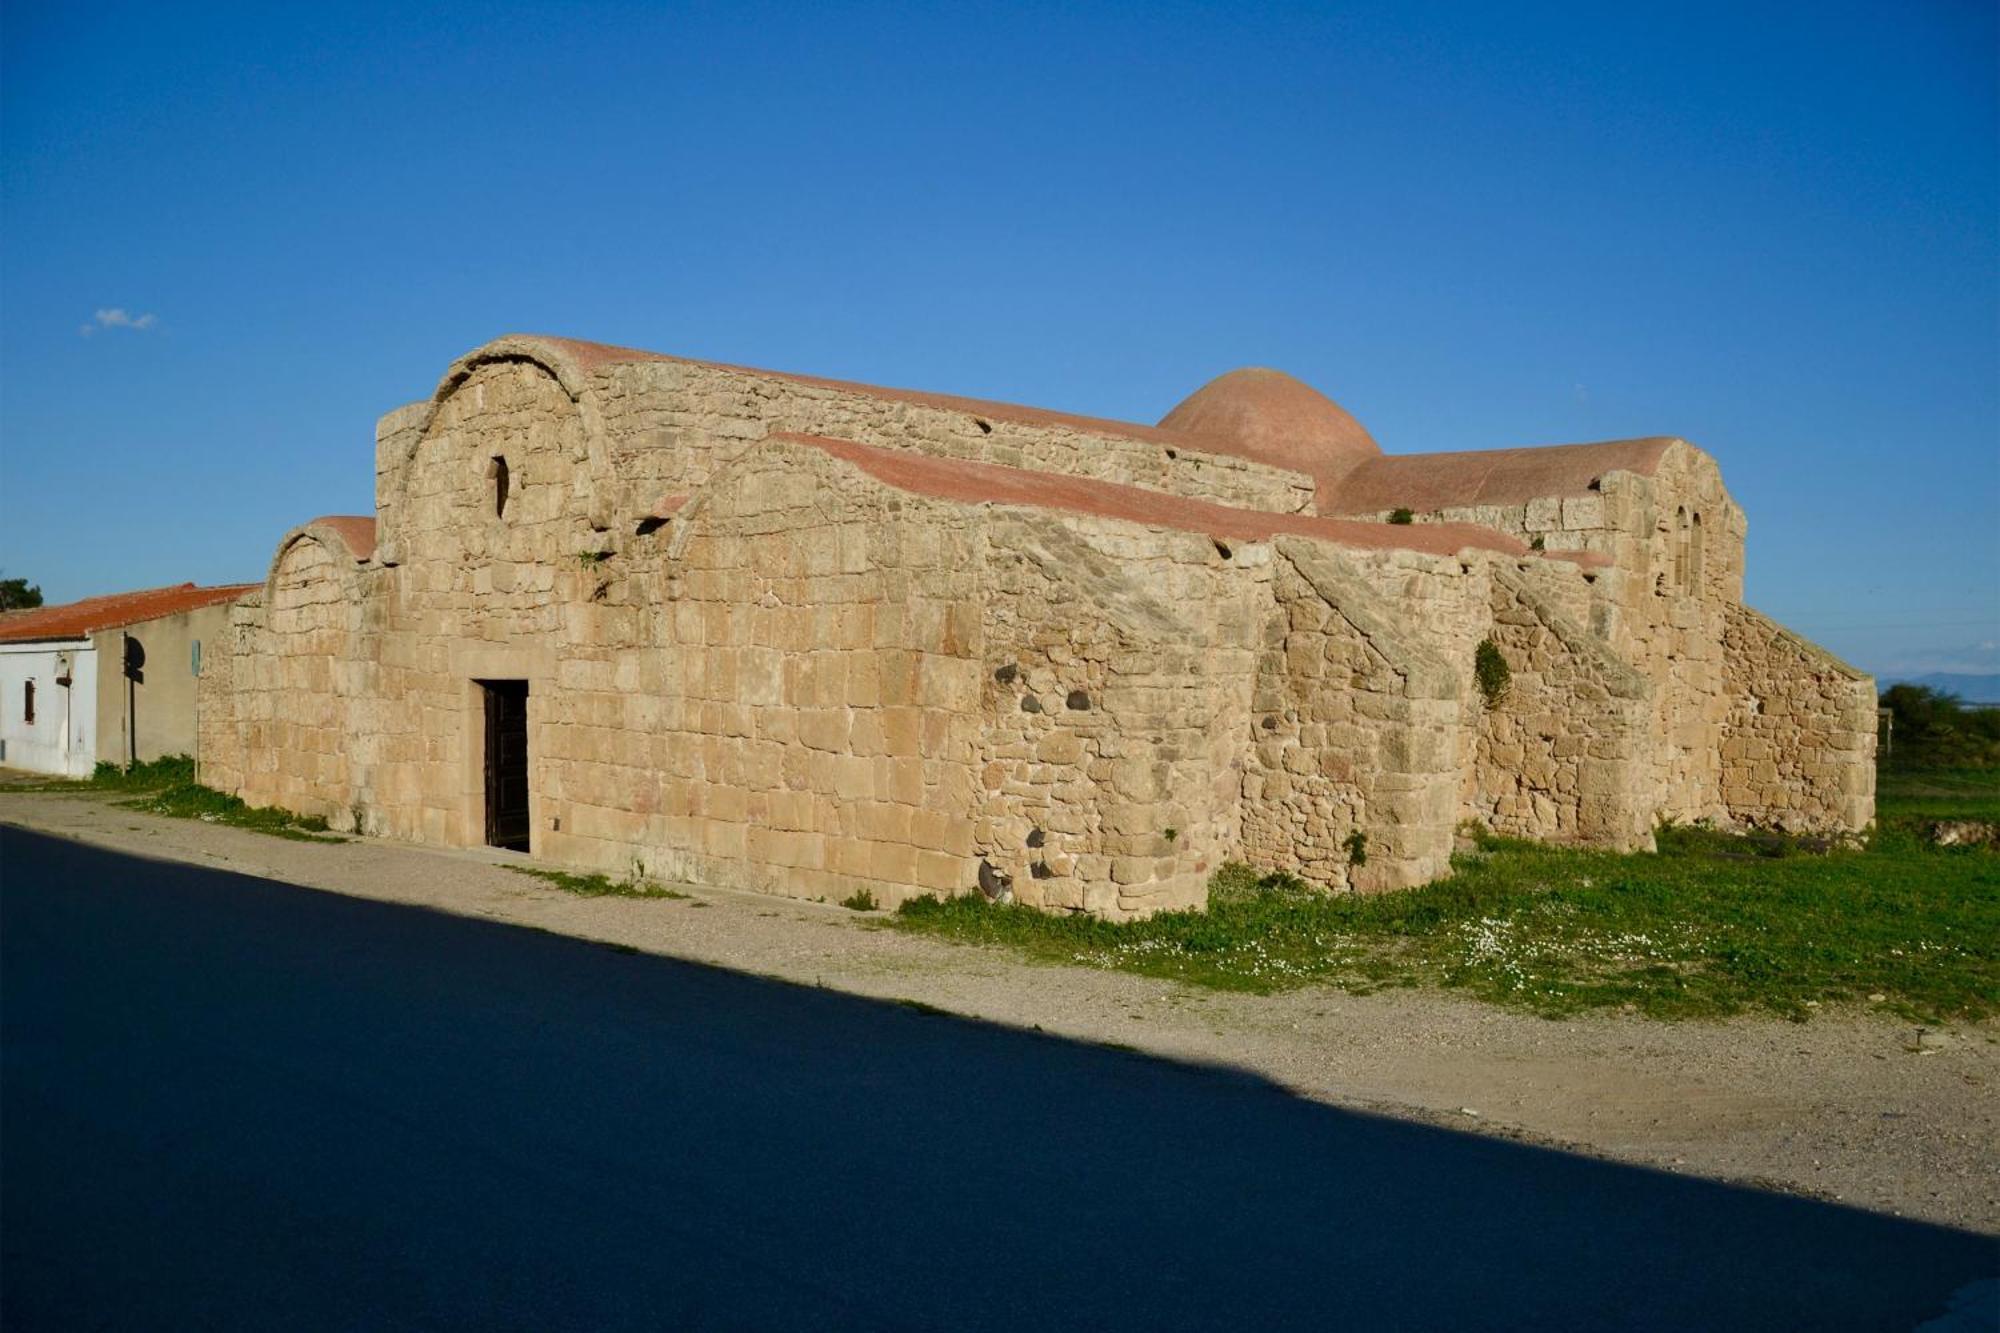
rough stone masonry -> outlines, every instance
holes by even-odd
[[[1152,426],[725,366],[563,339],[508,336],[458,359],[428,399],[388,414],[377,427],[375,516],[316,519],[284,535],[263,586],[233,608],[231,641],[201,680],[201,775],[247,800],[325,816],[338,828],[449,845],[501,842],[560,863],[827,899],[973,893],[1117,919],[1204,903],[1210,872],[1230,858],[1286,870],[1336,890],[1392,890],[1443,874],[1460,823],[1576,845],[1645,849],[1662,819],[1850,834],[1873,818],[1873,682],[1741,604],[1745,521],[1711,457],[1679,438],[1391,457],[1333,401],[1275,370],[1224,374]],[[495,705],[526,692],[525,720]]]

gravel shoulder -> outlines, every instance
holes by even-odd
[[[139,855],[201,864],[311,888],[520,925],[686,960],[1199,1063],[1243,1069],[1322,1103],[1538,1142],[1665,1170],[1797,1192],[1896,1215],[2000,1234],[2000,1112],[1990,1084],[2000,1069],[2000,1025],[1986,1023],[1928,1032],[1876,1014],[1828,1011],[1801,1025],[1764,1018],[1671,1025],[1620,1014],[1547,1021],[1436,992],[1398,991],[1359,996],[1317,988],[1270,996],[1215,992],[1117,972],[1034,965],[1005,952],[960,946],[891,930],[878,914],[685,884],[678,899],[578,898],[508,868],[530,862],[502,853],[444,851],[375,839],[313,844],[126,810],[98,796],[0,790],[0,822]]]

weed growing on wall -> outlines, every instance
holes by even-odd
[[[1491,638],[1481,640],[1475,651],[1475,679],[1488,708],[1495,707],[1506,694],[1511,684],[1511,670],[1502,651]]]
[[[1349,834],[1342,844],[1348,855],[1350,864],[1354,866],[1364,866],[1368,859],[1367,845],[1368,841],[1364,831],[1356,829]]]

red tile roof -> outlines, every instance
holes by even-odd
[[[718,363],[560,337],[518,335],[561,348],[585,374],[609,365],[654,361],[694,365],[783,380],[1035,426],[1062,426],[1087,433],[1139,440],[1192,451],[1238,457],[1303,472],[1315,478],[1322,512],[1357,514],[1407,506],[1418,511],[1463,505],[1516,503],[1544,496],[1581,494],[1604,472],[1623,469],[1650,475],[1673,437],[1658,437],[1598,443],[1411,455],[1384,455],[1364,427],[1330,399],[1283,373],[1253,368],[1224,375],[1197,392],[1153,426],[996,402]]]
[[[1160,422],[1162,428],[1185,432],[1215,452],[1231,454],[1312,475],[1322,493],[1361,463],[1382,453],[1379,446],[1362,424],[1330,398],[1282,371],[1253,367],[1232,371],[1209,382],[1170,411]]]
[[[941,457],[823,437],[786,433],[771,438],[810,446],[856,465],[877,480],[902,490],[967,503],[1014,504],[1056,509],[1241,540],[1260,541],[1285,533],[1369,549],[1409,550],[1447,556],[1471,547],[1520,557],[1531,553],[1523,542],[1483,526],[1455,523],[1397,525],[1244,509],[1099,480]],[[1580,564],[1604,563],[1603,556],[1582,552],[1548,552],[1549,557],[1571,559]]]
[[[95,631],[118,628],[235,600],[263,585],[244,584],[201,587],[188,582],[170,587],[105,595],[66,604],[0,614],[0,643],[82,638]]]
[[[1181,431],[995,401],[880,386],[669,355],[573,339],[540,335],[517,335],[559,347],[587,374],[607,365],[638,362],[668,362],[729,371],[841,391],[1033,426],[1061,426],[1087,433],[1135,439],[1199,451],[1203,446]]]
[[[333,516],[318,517],[304,526],[311,527],[322,527],[332,530],[342,541],[357,562],[366,561],[372,555],[376,544],[376,518],[369,516]]]
[[[1609,442],[1410,455],[1383,455],[1367,459],[1338,480],[1329,499],[1322,495],[1322,507],[1336,513],[1372,513],[1404,507],[1420,512],[1456,507],[1517,504],[1535,498],[1585,495],[1605,473],[1622,470],[1652,476],[1667,448],[1678,442],[1674,437],[1653,437]]]

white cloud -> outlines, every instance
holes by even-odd
[[[83,324],[79,330],[81,336],[89,337],[101,329],[128,329],[136,331],[143,331],[153,328],[157,322],[157,316],[151,312],[135,316],[123,308],[100,308],[94,312],[93,321]]]

